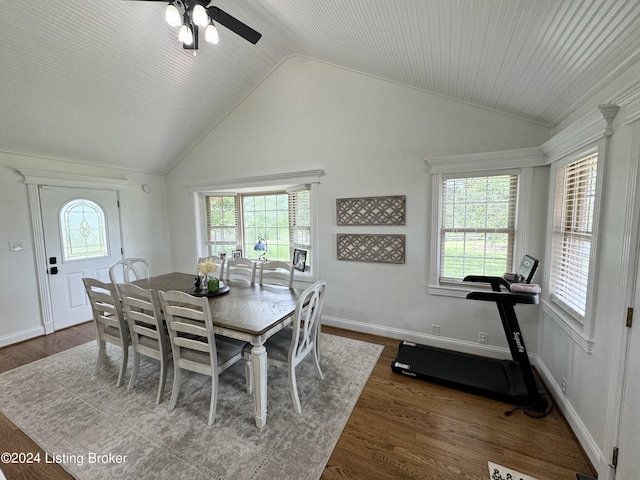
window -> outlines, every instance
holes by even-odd
[[[242,255],[247,258],[277,260],[288,262],[292,261],[294,249],[311,250],[311,199],[309,186],[303,186],[287,191],[253,191],[232,195],[204,195],[206,227],[206,238],[207,254],[212,255],[227,254],[229,257],[234,250],[242,250]],[[306,272],[311,270],[311,255],[307,255]]]
[[[557,169],[555,179],[556,183],[553,216],[553,227],[549,284],[552,299],[581,323],[583,323],[587,306],[587,299],[596,197],[598,153],[592,153],[562,167]]]
[[[289,220],[288,197],[287,193],[270,193],[268,194],[255,194],[242,196],[242,213],[244,230],[243,241],[245,256],[257,258],[264,257],[273,260],[290,261],[292,257],[292,251],[289,247]],[[258,248],[266,248],[266,250],[255,250],[256,244],[260,243]]]
[[[429,294],[451,296],[464,298],[470,288],[479,288],[462,282],[463,277],[470,274],[501,276],[506,272],[512,272],[525,253],[538,258],[541,253],[527,250],[532,223],[533,201],[533,167],[544,165],[545,157],[541,149],[537,148],[520,149],[429,158],[424,161],[429,165],[431,176],[432,209],[431,214],[431,254],[429,288]]]
[[[69,202],[61,208],[59,221],[62,235],[62,253],[64,261],[73,260],[79,260],[107,256],[108,252],[107,243],[107,231],[104,210],[95,202],[85,199],[76,199]]]
[[[441,211],[439,265],[439,283],[459,283],[467,275],[472,274],[494,276],[502,276],[506,271],[511,271],[513,263],[518,175],[514,173],[492,175],[462,176],[443,175],[441,187]]]
[[[227,252],[235,249],[238,242],[238,216],[235,196],[205,196],[206,227],[207,237],[208,251],[207,255],[216,255],[220,252]]]

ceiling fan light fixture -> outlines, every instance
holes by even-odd
[[[218,31],[216,27],[213,23],[212,20],[207,26],[205,32],[205,40],[209,43],[218,44],[219,40],[219,36]]]
[[[191,45],[193,42],[193,34],[190,27],[186,25],[182,25],[179,31],[178,38],[183,44],[187,45]]]
[[[200,26],[206,26],[209,24],[210,20],[205,8],[201,4],[196,4],[193,9],[192,14],[192,18],[195,25]]]
[[[175,27],[182,25],[182,17],[178,9],[174,4],[170,3],[165,10],[165,20],[170,26]]]

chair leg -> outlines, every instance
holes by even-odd
[[[121,365],[119,374],[117,382],[117,387],[119,387],[123,384],[128,358],[128,346],[126,343],[122,346],[121,359]]]
[[[98,357],[95,370],[94,371],[94,375],[98,374],[100,370],[105,357],[106,351],[106,343],[102,340],[97,340],[99,350],[98,353]]]
[[[181,369],[175,365],[174,361],[174,378],[173,383],[172,392],[168,408],[169,412],[174,409],[176,405],[179,392],[181,378]]]
[[[253,374],[252,363],[249,355],[244,357],[245,371],[246,385],[246,389],[248,394],[253,394]]]
[[[156,400],[156,404],[160,404],[163,398],[166,381],[167,371],[166,365],[166,360],[160,360],[160,375],[159,386]]]
[[[209,413],[208,422],[209,427],[214,423],[215,419],[216,409],[217,404],[218,384],[217,378],[213,377],[211,378],[212,388]]]
[[[316,344],[312,350],[312,355],[315,367],[319,377],[322,381],[324,378],[324,376],[321,370],[321,368],[319,362],[319,358],[317,344]]]
[[[297,389],[296,376],[295,371],[295,367],[291,366],[288,369],[288,374],[292,399],[296,413],[301,414],[302,410]]]
[[[137,381],[137,378],[139,369],[140,357],[139,353],[135,350],[133,352],[133,366],[129,384],[128,385],[128,390],[131,390],[135,385]]]

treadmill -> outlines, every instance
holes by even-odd
[[[490,284],[491,291],[473,291],[466,295],[467,300],[491,301],[496,303],[512,356],[512,360],[497,359],[404,341],[400,343],[398,353],[392,364],[393,372],[445,385],[505,401],[540,412],[545,412],[548,405],[547,399],[534,376],[514,307],[517,304],[539,304],[539,286],[530,284],[539,264],[538,260],[525,254],[517,273],[499,277],[470,275],[465,277],[464,281]]]

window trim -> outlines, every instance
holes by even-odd
[[[296,281],[311,283],[321,277],[319,254],[320,249],[319,240],[318,217],[318,186],[320,182],[320,177],[325,174],[324,169],[312,170],[269,175],[222,180],[216,180],[200,182],[191,182],[183,184],[193,195],[196,230],[195,238],[197,255],[202,257],[205,251],[206,237],[205,224],[206,226],[206,213],[204,209],[204,195],[235,195],[257,190],[268,191],[287,190],[301,184],[310,184],[311,216],[311,243],[313,247],[309,253],[313,272],[296,272]]]
[[[598,272],[599,268],[598,256],[599,248],[599,228],[601,217],[601,207],[606,159],[605,137],[600,140],[583,147],[551,163],[550,168],[547,225],[545,264],[544,285],[542,303],[543,311],[551,317],[568,335],[586,351],[590,352],[592,348],[595,328],[594,315],[596,305]],[[580,318],[577,313],[562,302],[553,298],[554,294],[551,290],[551,272],[550,263],[552,258],[554,214],[557,191],[557,178],[558,172],[569,164],[576,162],[594,154],[598,154],[596,181],[596,195],[593,214],[588,278],[587,283],[587,297],[584,316]]]
[[[516,229],[514,245],[514,262],[519,262],[518,258],[528,252],[528,246],[530,218],[527,212],[531,211],[532,201],[533,167],[543,166],[547,164],[543,150],[538,147],[527,148],[439,157],[425,158],[425,162],[429,167],[432,178],[432,193],[431,238],[439,237],[440,216],[441,174],[460,173],[476,174],[481,173],[487,174],[496,172],[520,170],[516,216]],[[464,285],[454,287],[441,285],[438,280],[439,272],[439,241],[432,240],[428,284],[428,294],[465,298],[471,288]],[[478,289],[477,285],[472,289]]]

